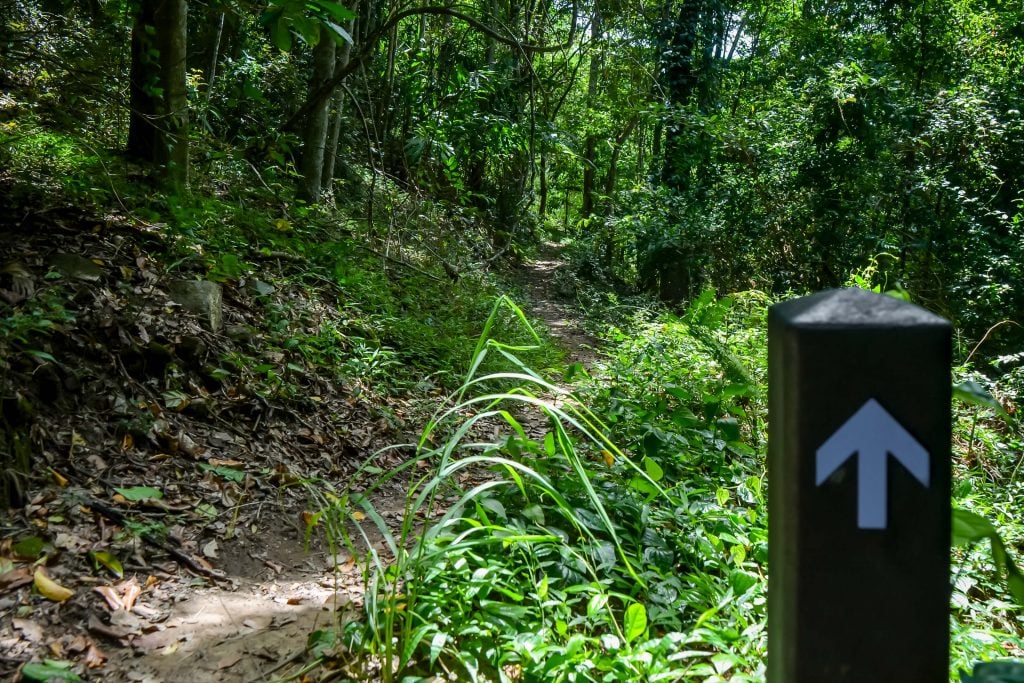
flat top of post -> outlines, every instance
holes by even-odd
[[[773,305],[770,310],[772,317],[777,316],[791,325],[801,327],[949,327],[950,323],[943,318],[915,304],[903,300],[861,289],[848,288],[828,290]]]

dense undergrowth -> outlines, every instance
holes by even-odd
[[[576,383],[570,396],[523,367],[517,375],[479,377],[474,367],[465,384],[427,426],[412,465],[429,470],[410,490],[407,519],[432,508],[436,492],[448,486],[459,490],[460,501],[420,535],[408,524],[400,536],[390,536],[394,563],[367,557],[366,623],[351,623],[342,638],[346,647],[375,663],[384,680],[425,680],[442,673],[460,680],[675,681],[762,681],[764,677],[767,563],[766,450],[766,311],[771,299],[751,291],[720,299],[708,291],[678,315],[652,308],[606,314],[625,323],[605,328],[606,359]],[[953,578],[952,677],[971,671],[973,662],[1024,655],[1024,591],[1011,556],[1019,554],[1024,534],[1015,502],[1022,492],[1018,373],[988,376],[966,362],[958,367],[954,457],[958,549]],[[369,515],[387,530],[365,497],[324,498],[325,516]],[[481,443],[471,438],[474,421],[498,417],[508,425],[506,437]],[[493,478],[471,489],[458,489],[458,473],[486,464]],[[545,416],[544,433],[527,433],[520,424],[526,410]],[[992,536],[993,528],[974,512],[993,520],[1001,535],[992,550],[972,542]],[[489,338],[477,358],[509,349]],[[504,392],[475,391],[480,382],[504,382]],[[433,437],[449,421],[451,437],[439,444]],[[352,541],[338,521],[331,527],[341,540]],[[980,667],[979,681],[996,671]]]
[[[385,471],[370,459],[361,471],[378,481],[360,493],[323,481],[310,487],[330,544],[361,552],[356,521],[368,519],[386,540],[386,549],[365,555],[365,618],[313,634],[309,650],[325,667],[323,676],[416,680],[444,674],[459,680],[760,681],[764,676],[767,562],[765,314],[772,298],[756,291],[720,298],[707,291],[678,314],[591,288],[580,296],[605,343],[605,360],[584,372],[575,367],[571,394],[564,390],[559,356],[481,263],[486,236],[452,209],[385,186],[374,191],[357,182],[352,193],[358,207],[309,208],[289,197],[284,169],[257,169],[229,151],[211,161],[209,173],[188,197],[151,192],[118,157],[87,148],[74,139],[26,126],[10,144],[5,203],[43,217],[56,206],[78,205],[71,231],[105,231],[154,268],[157,286],[167,278],[212,280],[256,307],[259,324],[239,332],[249,343],[201,368],[215,390],[235,385],[266,401],[301,401],[313,376],[385,406],[390,396],[418,401],[423,433],[399,468]],[[1024,494],[1021,421],[1017,409],[1024,396],[1019,357],[985,358],[983,347],[960,350],[955,431],[954,505],[992,520],[999,532],[995,554],[981,543],[958,551],[953,582],[953,673],[969,669],[974,661],[1024,656],[1024,622],[1010,558],[1021,556],[1024,530],[1016,501]],[[24,273],[9,265],[11,280],[33,276],[31,296],[3,305],[0,338],[5,372],[45,378],[48,364],[70,363],[62,340],[75,334],[82,301],[60,270]],[[404,526],[393,531],[373,505],[373,488],[395,481],[410,481]],[[172,371],[162,379],[167,409],[189,400],[186,385]],[[14,390],[10,394],[40,410],[42,387]],[[989,533],[979,526],[960,533],[977,541]]]

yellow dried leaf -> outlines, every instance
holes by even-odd
[[[93,551],[93,557],[96,562],[106,568],[120,580],[124,575],[123,567],[119,560],[114,556],[108,552],[104,551]]]
[[[56,484],[61,488],[65,488],[69,485],[69,480],[61,474],[55,470],[51,470],[51,473]]]
[[[38,567],[34,574],[34,585],[40,594],[50,600],[57,602],[63,602],[74,596],[74,591],[62,586],[46,575],[42,567]]]

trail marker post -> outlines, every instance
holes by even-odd
[[[768,683],[946,683],[949,679],[951,359],[951,326],[947,321],[913,304],[860,289],[830,290],[775,305],[769,311],[769,514]]]

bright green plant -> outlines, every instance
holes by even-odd
[[[574,398],[529,370],[513,355],[531,345],[503,345],[492,338],[499,310],[509,310],[525,325],[525,317],[506,299],[500,300],[487,321],[466,380],[425,429],[411,459],[377,479],[368,491],[358,494],[313,488],[330,539],[366,556],[365,631],[352,641],[384,665],[384,678],[418,679],[440,671],[471,680],[640,680],[646,676],[695,680],[730,671],[734,680],[755,680],[764,648],[762,567],[766,554],[764,516],[746,506],[763,505],[760,478],[739,467],[728,483],[709,487],[666,473],[667,453],[648,453],[632,458],[606,438],[610,428]],[[412,479],[401,528],[394,530],[368,500],[373,491],[400,476]],[[519,368],[514,372],[479,374],[490,353]],[[527,433],[522,415],[536,411],[545,416],[545,435]],[[475,435],[492,430],[495,422],[505,426],[506,436],[480,442]],[[714,433],[698,438],[699,448],[714,451]],[[478,483],[461,486],[466,476]],[[383,538],[383,552],[373,541]]]

